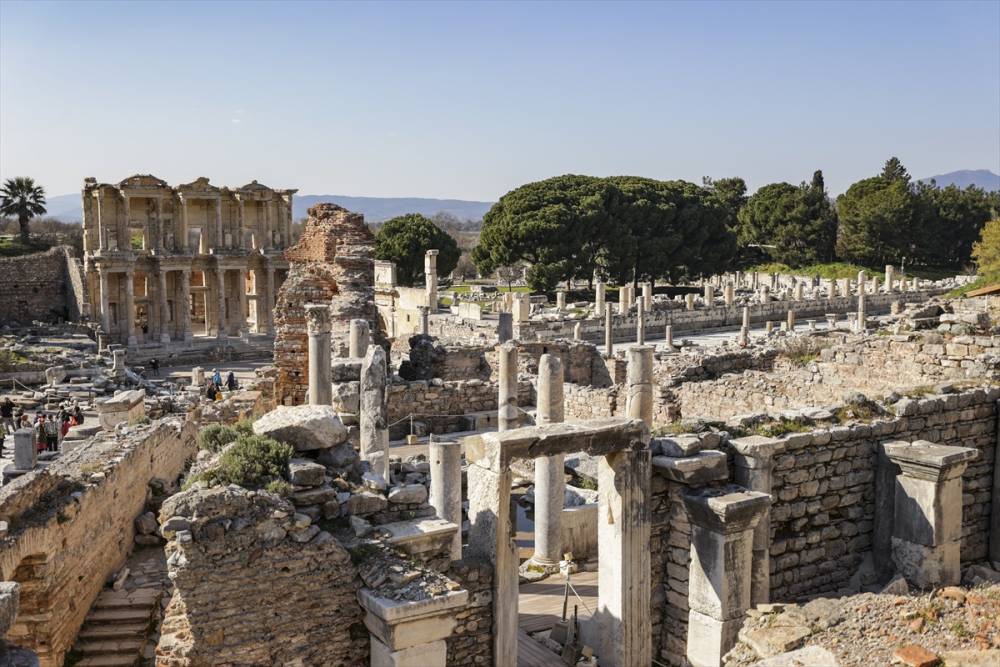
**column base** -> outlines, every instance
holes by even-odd
[[[744,622],[744,618],[722,621],[690,609],[689,615],[686,657],[693,667],[720,667],[723,663],[723,658],[736,644],[738,640],[738,634]]]
[[[911,584],[921,589],[959,584],[961,579],[960,554],[960,541],[949,542],[932,547],[911,542],[894,536],[892,540],[892,559],[899,573]]]
[[[544,579],[551,575],[556,574],[560,572],[560,567],[558,563],[554,563],[538,560],[533,556],[522,563],[519,567],[519,576],[523,579],[530,582]]]

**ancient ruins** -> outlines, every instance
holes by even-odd
[[[148,175],[111,185],[87,181],[85,284],[93,326],[40,323],[4,332],[3,345],[28,360],[9,396],[28,412],[78,404],[89,417],[62,437],[57,451],[38,453],[29,428],[14,432],[0,490],[0,633],[12,665],[363,665],[401,667],[575,665],[579,667],[728,666],[1000,665],[1000,305],[994,297],[946,298],[955,281],[919,281],[887,266],[883,275],[835,281],[806,276],[730,272],[692,285],[622,285],[615,302],[599,280],[592,301],[488,290],[493,308],[463,297],[436,274],[436,252],[427,253],[425,287],[398,286],[393,264],[373,260],[373,238],[361,216],[329,203],[313,207],[300,240],[290,245],[291,190],[214,188],[204,179],[173,188]],[[144,346],[250,335],[259,333],[274,350],[215,401],[204,397],[211,366],[225,367],[225,354],[159,377],[150,371]]]

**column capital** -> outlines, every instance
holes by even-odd
[[[954,478],[960,476],[969,462],[979,457],[978,449],[935,444],[928,441],[919,440],[914,442],[896,441],[888,442],[883,445],[885,454],[892,462],[898,465],[905,476],[937,482]]]
[[[327,304],[305,304],[308,335],[317,335],[326,334],[331,332],[331,319],[330,306]]]
[[[684,505],[693,524],[717,533],[729,535],[744,532],[754,528],[763,516],[770,504],[771,498],[769,494],[747,490],[737,485],[728,485],[724,487],[696,489],[685,493],[683,497]]]
[[[748,468],[759,468],[770,467],[773,462],[773,457],[783,449],[783,440],[758,436],[749,436],[747,437],[731,439],[729,443],[736,455],[735,460],[736,465]]]

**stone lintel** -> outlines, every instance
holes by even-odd
[[[892,441],[884,444],[884,452],[891,461],[899,466],[904,475],[931,481],[942,481],[961,475],[967,463],[979,457],[979,451],[973,448],[949,446],[919,440],[911,443],[903,441]]]
[[[421,554],[450,543],[460,527],[454,523],[440,518],[428,518],[415,521],[401,521],[380,525],[377,529],[389,532],[388,543],[398,547],[412,555]]]
[[[679,457],[657,456],[652,458],[653,469],[663,476],[670,480],[691,486],[700,486],[710,482],[727,480],[729,475],[726,454],[720,451],[712,450],[705,450],[686,457]]]
[[[332,382],[341,382],[358,381],[360,377],[363,360],[362,358],[337,358],[332,360]]]
[[[358,593],[359,602],[366,610],[378,618],[393,624],[412,621],[443,614],[454,614],[456,609],[465,607],[468,602],[468,591],[464,590],[452,591],[442,595],[416,601],[394,600],[378,596],[371,589],[361,588]],[[432,637],[424,641],[433,641]]]
[[[770,504],[771,498],[769,494],[747,490],[734,484],[723,487],[697,489],[684,493],[684,503],[691,521],[697,525],[721,534],[734,534],[754,528]]]
[[[560,423],[523,427],[501,432],[492,432],[467,437],[462,440],[467,460],[494,471],[506,471],[511,462],[518,459],[534,459],[539,457],[581,452],[594,456],[600,456],[627,449],[644,449],[649,443],[649,430],[642,420],[623,418],[605,418],[572,423]]]

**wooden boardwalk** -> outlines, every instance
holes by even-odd
[[[528,634],[548,630],[561,618],[564,588],[564,580],[559,574],[539,582],[521,585],[519,598],[518,667],[549,667],[563,664],[559,657],[531,638]],[[597,604],[598,572],[580,572],[571,576],[571,582],[583,601],[570,593],[567,615],[571,616],[574,604],[578,606],[578,618],[581,624],[590,617]]]

